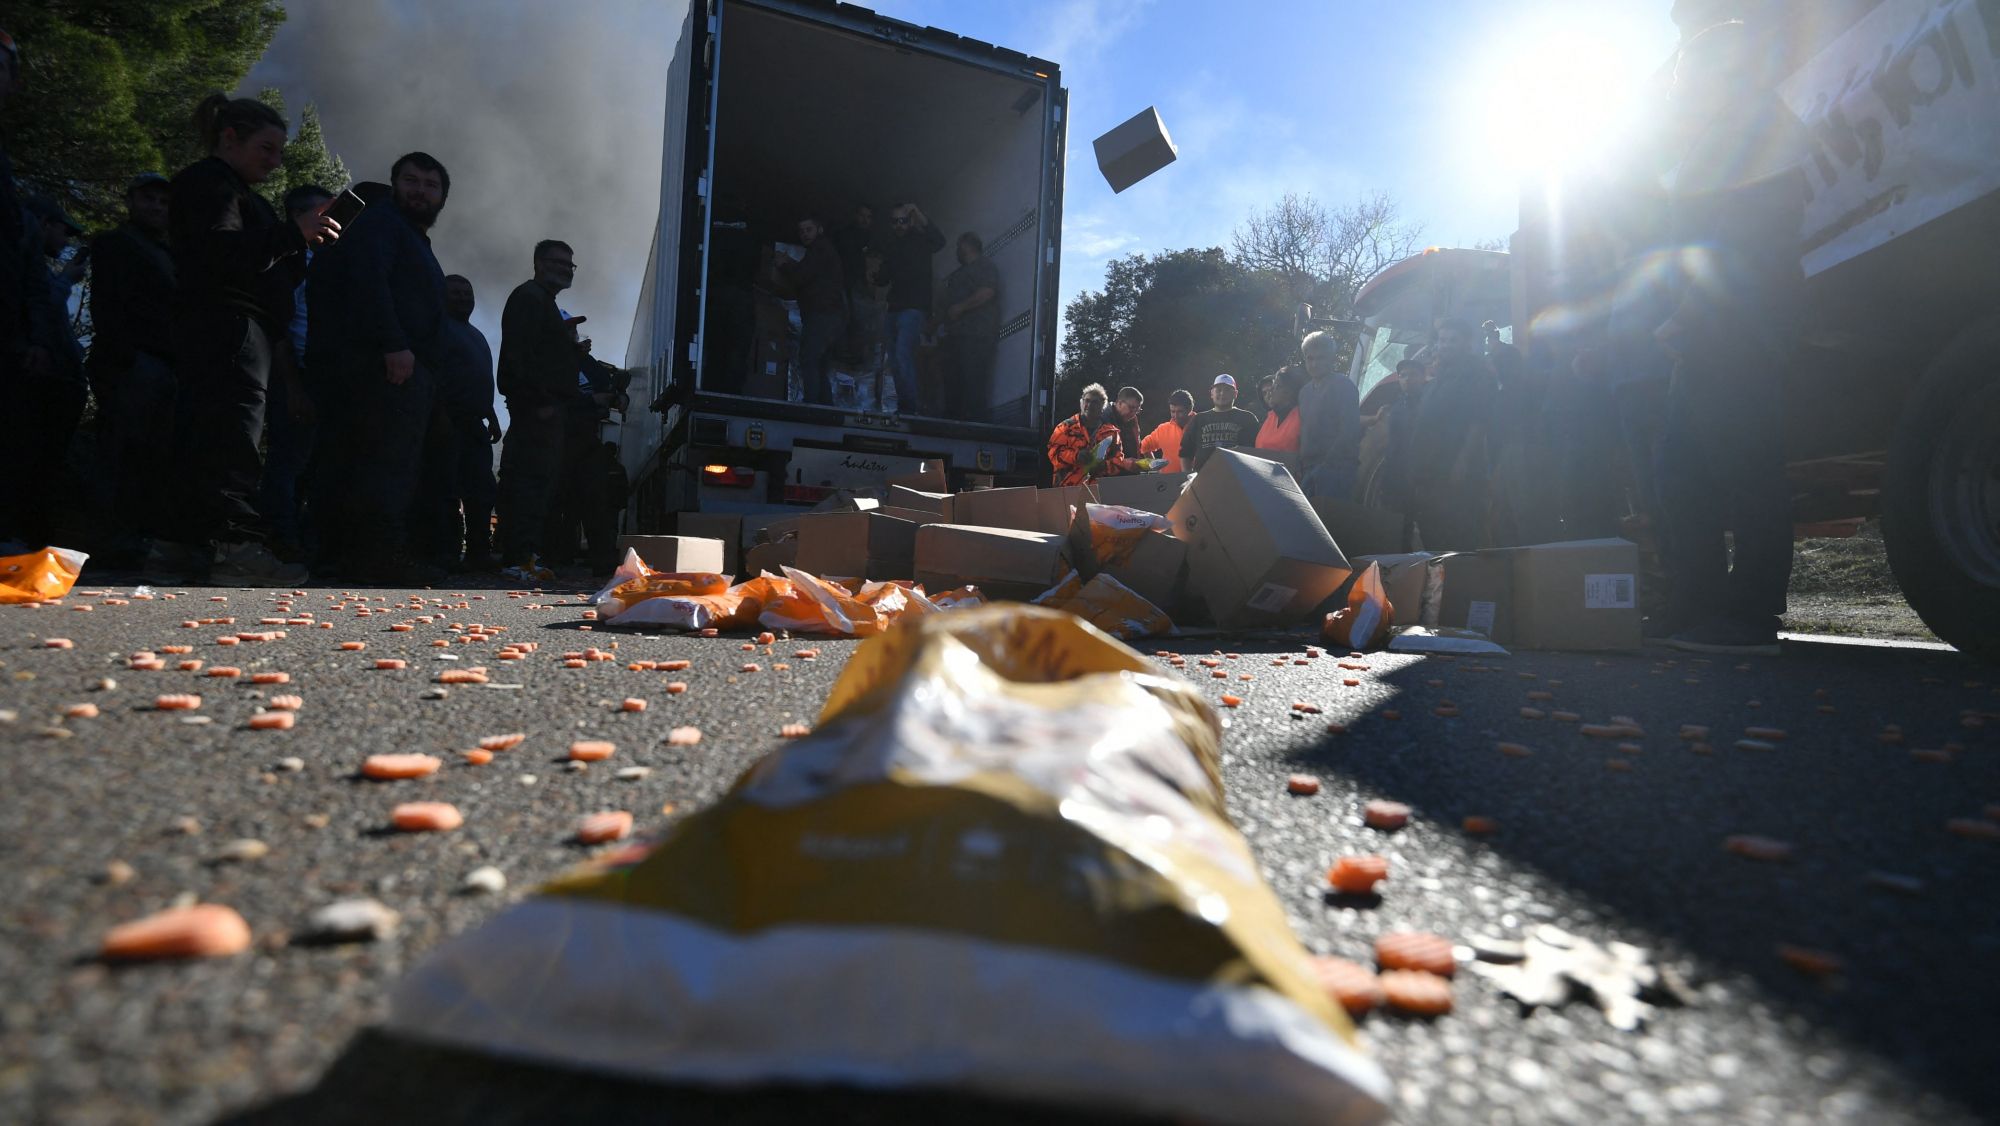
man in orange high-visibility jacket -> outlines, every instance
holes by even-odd
[[[1049,440],[1048,454],[1053,470],[1053,482],[1056,487],[1076,486],[1110,471],[1114,465],[1126,461],[1119,452],[1120,432],[1117,422],[1106,413],[1108,395],[1103,385],[1094,383],[1084,388],[1080,396],[1080,412],[1057,425]],[[1110,442],[1107,454],[1102,452],[1107,438]]]

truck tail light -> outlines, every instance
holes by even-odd
[[[701,478],[703,485],[734,488],[749,488],[755,484],[755,470],[750,468],[715,464],[702,466]]]

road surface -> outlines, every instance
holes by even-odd
[[[568,839],[579,814],[625,808],[653,827],[711,801],[793,721],[811,722],[854,642],[818,642],[818,660],[792,657],[800,642],[746,654],[744,637],[655,636],[592,628],[569,597],[467,589],[406,633],[408,592],[363,591],[383,612],[361,619],[338,591],[311,590],[280,612],[270,592],[196,589],[149,601],[74,595],[58,607],[0,609],[0,740],[9,770],[0,801],[0,1120],[31,1122],[522,1122],[656,1116],[679,1121],[1062,1122],[1064,1115],[951,1096],[671,1090],[423,1051],[368,1031],[413,959],[587,855]],[[1454,1014],[1432,1022],[1371,1015],[1361,1029],[1394,1082],[1403,1119],[1434,1122],[1972,1122],[2000,1117],[2000,1077],[1992,1063],[2000,949],[2000,843],[1947,833],[1947,821],[2000,813],[2000,673],[1934,650],[1790,643],[1784,658],[1742,662],[1532,653],[1475,661],[1374,655],[1363,672],[1322,659],[1295,666],[1303,635],[1155,641],[1193,658],[1226,649],[1227,682],[1190,659],[1186,673],[1212,699],[1233,691],[1224,767],[1233,812],[1308,947],[1365,961],[1380,931],[1423,928],[1455,939],[1518,938],[1537,924],[1643,947],[1690,984],[1692,1005],[1666,1008],[1641,1032],[1617,1032],[1586,1002],[1526,1012],[1478,975],[1459,973]],[[250,953],[209,962],[110,967],[93,958],[104,929],[186,897],[235,906],[257,935]],[[315,906],[358,894],[401,912],[401,933],[377,944],[310,946],[287,942]],[[1394,866],[1379,900],[1352,902],[1325,894],[1326,866],[1347,852],[1383,852]],[[467,820],[454,834],[383,833],[391,805],[418,796],[454,801]],[[430,751],[450,761],[431,779],[380,785],[354,777],[368,752]],[[1521,718],[1522,706],[1636,720],[1648,733],[1626,753],[1568,723]],[[528,661],[492,660],[498,642],[433,646],[473,622],[508,627],[500,640],[541,642]],[[1360,826],[1358,807],[1372,796],[1411,803],[1416,821],[1391,836]],[[303,698],[294,731],[247,729],[262,700],[283,691]],[[282,688],[177,670],[188,659],[291,674]],[[1792,860],[1758,863],[1723,850],[1732,833],[1793,842]],[[1836,953],[1845,972],[1809,978],[1778,958],[1780,943]],[[484,767],[457,761],[478,735],[516,731],[530,738]],[[560,760],[570,740],[613,739],[619,756],[574,774]],[[200,692],[204,725],[150,707],[161,692]],[[508,876],[502,896],[458,895],[465,874],[490,864]],[[436,672],[479,664],[497,683],[435,691]],[[561,652],[616,643],[618,659],[565,669]],[[1733,747],[1751,725],[1785,729],[1773,750]],[[1701,755],[1677,736],[1682,724],[1709,725],[1715,752]],[[239,838],[269,846],[260,860],[216,861]],[[687,673],[630,671],[631,661],[689,659]],[[1496,818],[1499,832],[1479,839],[1460,831],[1466,815]],[[285,638],[223,647],[218,637],[276,628]],[[1914,894],[1868,883],[1871,871],[1920,880]],[[1325,781],[1317,797],[1285,794],[1294,772]],[[665,746],[669,728],[700,726],[699,747]],[[166,671],[129,670],[133,650],[160,652]],[[62,719],[65,707],[88,701],[98,717]],[[626,696],[650,701],[644,713],[614,710]],[[182,629],[183,620],[227,616],[235,622]],[[652,768],[642,781],[613,777],[631,764]]]

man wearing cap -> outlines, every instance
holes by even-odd
[[[99,502],[104,535],[100,560],[113,568],[143,566],[148,525],[167,502],[159,487],[161,467],[171,455],[176,384],[173,372],[171,305],[175,281],[174,263],[167,242],[170,191],[167,177],[150,171],[135,178],[126,189],[127,220],[92,241],[89,304],[94,337],[87,365],[88,382],[98,404]]]
[[[1238,391],[1237,382],[1231,374],[1216,375],[1211,387],[1213,409],[1196,414],[1189,419],[1182,440],[1180,457],[1186,470],[1199,472],[1215,448],[1252,448],[1262,423],[1253,413],[1235,406]]]

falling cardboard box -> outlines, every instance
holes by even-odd
[[[647,566],[656,571],[671,573],[702,573],[727,574],[724,542],[718,539],[682,536],[644,535],[624,535],[619,538],[618,549],[621,557],[626,550],[633,550]]]
[[[1122,475],[1102,478],[1095,482],[1098,503],[1117,505],[1162,515],[1170,511],[1186,486],[1188,475],[1183,473],[1147,473]]]
[[[917,524],[875,512],[807,514],[799,519],[797,567],[817,576],[874,580],[909,579],[913,574]]]
[[[1065,536],[1026,531],[934,523],[917,529],[915,544],[915,579],[929,591],[942,591],[969,584],[978,587],[989,599],[1027,601],[1049,589],[1070,569]]]
[[[1639,557],[1635,543],[1617,538],[1536,545],[1510,550],[1514,617],[1510,642],[1516,648],[1597,651],[1639,649],[1643,643],[1639,599]]]
[[[1167,515],[1176,537],[1187,545],[1189,594],[1203,597],[1216,623],[1226,629],[1294,622],[1304,619],[1344,581],[1352,568],[1284,466],[1226,448],[1213,451],[1208,461]]]

